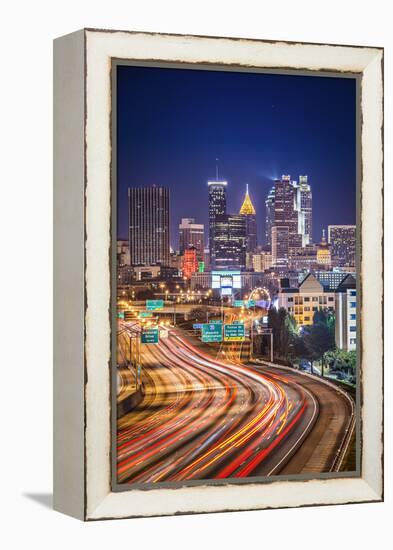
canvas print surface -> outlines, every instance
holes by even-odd
[[[113,333],[114,471],[117,486],[175,483],[268,480],[273,476],[296,478],[358,474],[360,460],[358,426],[359,360],[358,291],[357,172],[358,146],[357,81],[354,76],[281,74],[131,65],[114,64],[113,150],[116,233],[114,237]]]

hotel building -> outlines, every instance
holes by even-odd
[[[279,306],[285,308],[295,319],[299,326],[303,326],[312,325],[314,313],[320,309],[334,311],[335,307],[335,292],[326,291],[324,287],[313,274],[308,274],[300,284],[298,288],[291,288],[287,279],[282,279],[280,289],[278,294]]]

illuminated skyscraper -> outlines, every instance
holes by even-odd
[[[222,216],[226,214],[226,193],[227,181],[208,181],[209,197],[209,239],[210,261],[211,266],[215,267],[215,257],[214,253],[215,249],[214,245],[215,225],[216,219],[218,216]]]
[[[169,240],[169,189],[162,187],[148,187],[144,188],[129,188],[128,192],[129,206],[129,233],[130,263],[134,266],[140,266],[169,265],[169,255],[170,251]]]
[[[194,246],[189,246],[184,252],[182,269],[184,278],[190,279],[193,273],[198,272],[199,264],[198,266],[197,251]]]
[[[215,236],[213,246],[213,250],[215,261],[214,267],[221,270],[230,269],[245,269],[246,263],[246,220],[244,216],[234,214],[232,215],[221,215],[216,217],[215,222]]]
[[[184,253],[190,246],[194,246],[197,252],[198,260],[203,261],[204,257],[204,224],[195,224],[195,219],[191,218],[182,218],[181,222],[179,225],[179,244],[180,254],[184,254]]]
[[[325,234],[325,230],[323,228],[322,233],[322,237],[321,241],[318,245],[317,250],[317,263],[321,266],[325,266],[326,268],[330,268],[331,266],[331,255],[330,246],[326,240]]]
[[[302,236],[298,230],[299,221],[298,220],[298,212],[296,208],[296,189],[291,180],[289,175],[283,175],[281,179],[275,180],[274,189],[274,221],[272,227],[272,251],[273,261],[279,261],[280,266],[288,265],[289,255],[291,248],[298,248],[302,246]],[[287,227],[287,231],[283,230]]]
[[[312,194],[311,187],[308,183],[308,176],[299,176],[299,182],[298,184],[294,182],[295,192],[295,197],[296,209],[298,213],[298,231],[302,236],[302,246],[306,246],[312,242]]]
[[[266,244],[270,249],[272,245],[272,228],[274,221],[274,212],[275,194],[275,190],[274,185],[271,189],[265,202],[266,207],[265,230],[265,238]]]
[[[289,228],[286,226],[280,226],[274,225],[272,228],[272,232],[271,236],[272,242],[272,266],[279,267],[283,268],[288,266],[289,250]]]
[[[256,211],[252,203],[251,199],[249,195],[248,185],[247,183],[246,190],[246,194],[242,205],[239,214],[245,217],[246,225],[246,252],[254,252],[257,247],[257,236],[256,215]]]
[[[356,225],[328,225],[328,241],[331,246],[332,259],[333,265],[340,267],[349,267],[356,268]]]

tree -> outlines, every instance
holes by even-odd
[[[289,350],[288,355],[289,359],[292,364],[301,358],[308,359],[308,350],[306,347],[303,337],[297,334],[292,334],[289,346]]]
[[[327,319],[323,319],[318,316],[313,316],[316,317],[317,322],[310,326],[304,335],[304,339],[305,345],[308,351],[310,362],[311,360],[311,372],[313,372],[313,362],[317,360],[322,360],[322,377],[324,368],[323,359],[326,352],[335,348],[334,331],[332,334],[332,329],[326,321]]]
[[[324,360],[331,370],[350,371],[353,376],[356,368],[356,351],[347,351],[340,349],[335,350],[326,352],[324,356]]]
[[[280,357],[287,360],[293,357],[293,343],[298,331],[295,319],[282,307],[278,311],[273,307],[268,310],[268,327],[272,329],[275,356]]]

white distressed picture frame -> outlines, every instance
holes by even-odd
[[[267,41],[94,30],[85,29],[58,39],[54,46],[54,145],[55,225],[54,246],[55,266],[54,449],[54,508],[82,520],[147,516],[380,501],[383,497],[383,255],[383,50],[379,48],[275,42]],[[307,481],[279,481],[216,486],[203,485],[177,488],[132,489],[120,492],[111,492],[111,415],[110,376],[111,354],[111,224],[111,59],[124,59],[191,64],[212,64],[244,68],[346,72],[361,73],[361,182],[360,186],[361,216],[361,281],[362,293],[361,316],[361,477],[318,479]]]

